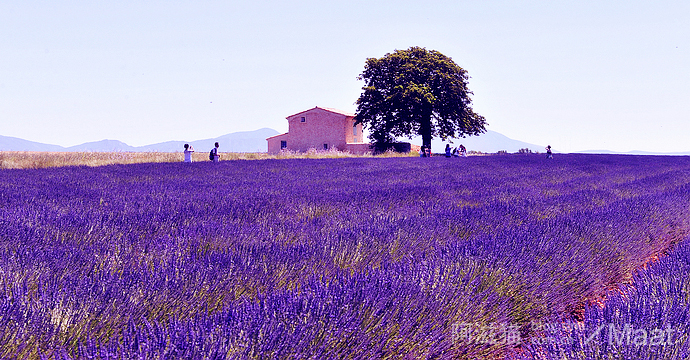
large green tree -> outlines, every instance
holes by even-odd
[[[475,113],[471,106],[471,92],[468,88],[468,76],[466,71],[440,52],[419,47],[412,47],[406,50],[397,50],[380,58],[367,58],[363,73],[357,79],[366,81],[363,92],[357,101],[356,121],[370,130],[370,138],[376,147],[392,142],[396,137],[421,135],[424,146],[430,146],[432,138],[438,136],[443,140],[481,134],[485,131],[486,121],[484,117]]]

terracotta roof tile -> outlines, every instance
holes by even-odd
[[[327,111],[338,114],[344,115],[350,117],[354,117],[355,115],[356,114],[352,113],[335,109],[331,108],[327,108],[316,106],[314,108],[302,111],[286,117],[286,118],[290,118],[298,115],[312,110],[319,109]]]
[[[274,138],[284,136],[289,134],[287,133],[282,133],[284,134],[280,134],[276,135],[266,138],[266,140]]]

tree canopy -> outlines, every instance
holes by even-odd
[[[357,79],[366,81],[362,93],[357,101],[356,121],[370,130],[370,140],[377,146],[393,142],[395,137],[421,135],[424,146],[430,146],[432,138],[437,136],[443,139],[478,135],[485,131],[486,121],[484,117],[475,113],[471,106],[471,92],[467,86],[469,77],[466,71],[440,52],[419,47],[412,47],[406,50],[397,50],[380,58],[367,58],[363,73]]]

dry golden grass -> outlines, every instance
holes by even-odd
[[[167,153],[163,152],[39,152],[17,151],[0,151],[0,169],[32,169],[67,166],[99,166],[115,164],[152,163],[173,162],[182,162],[184,156],[182,152]],[[316,150],[310,150],[306,152],[297,152],[285,151],[278,154],[258,153],[220,153],[222,160],[248,160],[308,158],[310,159],[327,158],[363,157],[375,157],[371,155],[355,155],[348,152],[343,152],[335,150],[322,151]],[[404,154],[389,152],[376,157],[401,157],[418,156],[419,154],[415,152]],[[197,162],[208,161],[208,154],[205,152],[193,153],[193,161]]]
[[[2,151],[0,154],[0,169],[23,169],[32,168],[34,169],[41,168],[84,165],[89,166],[98,166],[114,164],[125,164],[155,162],[167,162],[182,161],[183,157],[182,153],[168,153],[150,152],[146,153],[126,152],[38,152],[16,151]]]

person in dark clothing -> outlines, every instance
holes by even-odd
[[[220,156],[218,153],[219,143],[217,142],[215,142],[215,146],[211,151],[211,152],[213,156],[212,162],[216,163],[220,161]]]

